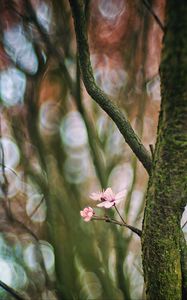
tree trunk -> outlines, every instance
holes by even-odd
[[[143,261],[147,298],[153,300],[174,300],[187,299],[187,295],[184,295],[184,280],[187,276],[180,271],[186,269],[180,267],[183,260],[181,257],[181,230],[180,221],[187,199],[187,1],[167,0],[166,7],[166,26],[160,71],[161,81],[161,91],[162,99],[158,130],[158,134],[154,158],[152,173],[149,180],[145,213],[144,218],[142,239]]]

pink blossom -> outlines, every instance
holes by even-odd
[[[91,199],[94,200],[98,201],[102,201],[103,202],[99,204],[96,206],[101,207],[110,208],[116,204],[118,204],[124,197],[126,193],[126,190],[124,190],[116,194],[115,195],[111,188],[107,188],[105,191],[97,193],[92,193],[90,196]]]
[[[83,218],[85,222],[89,222],[94,214],[94,212],[92,208],[90,207],[85,207],[81,212],[80,210],[80,214]]]

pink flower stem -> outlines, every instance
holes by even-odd
[[[115,204],[114,203],[114,207],[117,213],[124,224],[127,225],[127,224],[121,215]]]
[[[97,216],[93,216],[91,220],[98,220],[107,222],[121,226],[123,226],[130,229],[131,231],[135,233],[140,237],[141,237],[141,232],[142,234],[141,230],[138,229],[132,226],[125,223],[126,222],[121,222],[114,219],[110,218],[107,216],[101,217]]]
[[[134,232],[138,235],[141,236],[141,232],[142,234],[141,230],[138,229],[132,226],[127,224],[121,215],[115,204],[114,203],[114,207],[116,211],[123,223],[125,227],[129,228],[130,230]]]

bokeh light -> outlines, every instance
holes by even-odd
[[[5,170],[0,169],[0,181],[1,185],[0,192],[0,197],[2,197],[2,199],[5,195],[5,191],[2,190],[2,184],[4,184],[6,188],[6,196],[9,198],[13,198],[18,192],[19,191],[17,183],[19,179],[17,176],[17,175],[13,170],[5,168]]]
[[[133,178],[133,171],[132,167],[130,163],[125,163],[115,167],[111,173],[109,179],[110,186],[112,186],[116,192],[120,191],[124,189],[128,189],[127,190],[131,187]],[[118,178],[118,180],[115,179]]]
[[[15,68],[7,68],[9,69],[0,72],[0,95],[2,100],[6,107],[7,106],[12,106],[23,103],[23,99],[25,91],[26,83],[26,78],[24,73]]]
[[[1,138],[0,139],[0,160],[1,164],[4,160],[4,166],[8,168],[15,168],[18,166],[20,159],[20,153],[18,148],[15,142],[11,139],[7,137],[3,137]]]
[[[51,25],[51,20],[52,14],[51,7],[44,1],[40,1],[39,5],[37,6],[36,13],[37,17],[39,22],[47,32],[49,32]]]
[[[49,275],[54,275],[55,258],[54,254],[54,250],[51,244],[46,241],[42,240],[40,240],[40,248],[43,258],[46,270],[47,271]]]
[[[28,283],[28,279],[26,274],[24,270],[24,267],[20,266],[22,265],[15,262],[13,262],[11,263],[12,279],[12,285],[16,287],[17,288],[23,288],[23,287],[25,288]]]
[[[68,182],[76,184],[79,184],[83,182],[91,175],[90,172],[91,168],[89,160],[86,152],[83,152],[84,155],[77,156],[71,155],[66,159],[64,166],[65,176]]]
[[[183,230],[187,238],[187,206],[186,206],[182,216],[181,222],[181,226],[183,226]]]
[[[119,15],[123,13],[125,9],[125,1],[123,0],[100,0],[98,4],[98,7],[99,11],[103,17],[110,21],[114,21],[115,19],[119,17]]]
[[[128,218],[128,219],[131,224],[135,224],[134,223],[136,220],[138,214],[142,205],[143,198],[144,196],[144,192],[138,189],[134,189],[132,193],[130,205],[130,212]]]
[[[26,38],[26,34],[22,25],[19,24],[12,27],[10,27],[4,31],[4,35],[5,49],[7,53],[12,59],[15,63],[20,65],[22,69],[31,74],[35,74],[37,72],[38,66],[38,62],[32,43]]]
[[[146,87],[148,96],[150,96],[152,100],[156,101],[160,101],[161,99],[160,82],[160,78],[158,74],[157,76],[156,76],[151,80],[147,83]]]
[[[127,84],[128,80],[128,76],[127,72],[123,69],[121,67],[118,62],[113,61],[105,54],[101,56],[95,55],[97,54],[92,54],[91,57],[92,64],[94,72],[94,75],[96,82],[102,89],[106,94],[113,96],[118,96],[122,88],[124,90]]]
[[[11,262],[9,262],[1,258],[0,259],[0,280],[4,282],[5,284],[10,285],[12,284],[13,276],[12,271]]]
[[[84,146],[87,144],[87,134],[86,130],[85,125],[81,117],[80,113],[79,113],[75,111],[71,111],[73,112],[69,112],[63,119],[61,124],[60,131],[63,143],[67,146],[69,147],[76,148]]]
[[[52,100],[48,100],[43,103],[40,108],[39,120],[40,122],[40,127],[42,131],[48,134],[54,134],[58,132],[59,130],[60,121],[61,117],[60,104],[59,104]]]
[[[19,255],[19,250],[18,252],[16,247],[13,248],[6,243],[6,234],[4,234],[4,237],[0,236],[0,280],[6,284],[13,287],[14,288],[25,288],[28,283],[28,281],[26,273],[22,265],[16,261],[16,257],[20,256]]]
[[[47,209],[45,200],[43,195],[41,194],[34,194],[30,196],[27,201],[26,208],[27,215],[30,217],[33,222],[39,222],[39,223],[44,221],[46,217],[46,211]]]
[[[37,254],[36,245],[32,244],[29,244],[24,251],[24,260],[28,268],[29,268],[34,271],[37,271],[39,267],[38,259]]]

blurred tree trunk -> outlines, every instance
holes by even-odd
[[[187,198],[187,0],[178,1],[172,0],[168,0],[166,6],[166,25],[160,70],[162,99],[158,130],[158,134],[154,158],[153,168],[148,187],[146,207],[144,219],[142,241],[144,274],[147,294],[147,299],[175,300],[187,299],[186,284],[185,260],[183,256],[185,247],[181,249],[181,227],[180,222]]]

